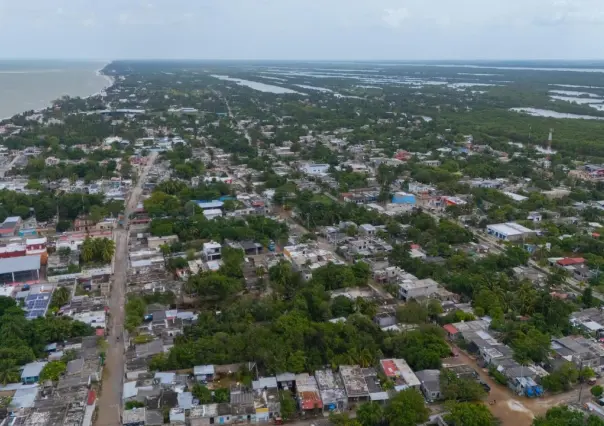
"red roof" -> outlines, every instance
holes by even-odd
[[[421,246],[418,244],[411,244],[410,247],[412,249],[421,249]]]
[[[91,405],[95,402],[96,398],[96,394],[94,390],[89,390],[87,400],[87,405]]]
[[[101,336],[101,337],[105,336],[105,330],[101,328],[97,328],[95,332],[97,336]]]
[[[558,259],[557,264],[561,266],[568,266],[582,264],[585,262],[585,258],[565,258],[560,260],[559,261]]]
[[[443,329],[448,332],[447,333],[451,334],[455,334],[459,333],[459,330],[452,324],[447,324],[443,326]]]
[[[598,233],[594,233],[596,232],[592,233],[592,236],[595,238],[599,238],[600,236],[600,234]]]
[[[298,393],[301,400],[301,405],[303,410],[310,410],[315,408],[323,408],[323,404],[318,392],[312,391],[302,391]]]
[[[398,369],[396,365],[393,360],[389,359],[385,359],[387,360],[381,360],[381,364],[383,369],[386,376],[391,377],[396,377],[397,375]]]

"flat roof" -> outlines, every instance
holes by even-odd
[[[534,233],[535,231],[514,222],[509,222],[507,223],[503,223],[497,224],[487,225],[487,228],[491,229],[501,234],[508,236],[521,235],[527,233]]]
[[[197,205],[202,209],[214,209],[223,207],[224,203],[224,202],[218,200],[214,200],[214,201],[203,202],[201,201],[197,202]]]
[[[0,274],[6,274],[25,271],[36,270],[40,270],[40,256],[33,255],[31,256],[26,256],[10,258],[6,258],[0,259]]]

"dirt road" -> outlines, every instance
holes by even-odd
[[[114,272],[110,298],[108,304],[111,316],[108,340],[108,348],[105,362],[102,389],[98,402],[98,416],[95,423],[96,426],[113,426],[121,424],[121,399],[124,375],[124,347],[123,328],[128,260],[128,231],[124,229],[119,229],[114,232],[116,244],[114,263]],[[152,153],[148,162],[138,180],[136,187],[133,189],[126,205],[124,222],[127,227],[129,215],[136,206],[142,192],[142,186],[152,165],[157,157],[157,153]]]

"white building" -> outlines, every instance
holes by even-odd
[[[414,299],[422,297],[427,297],[437,292],[439,286],[437,282],[429,278],[427,279],[419,280],[415,281],[411,280],[406,280],[399,284],[399,297],[404,300]]]
[[[204,210],[203,214],[208,220],[212,220],[219,217],[222,217],[222,210],[218,209],[210,209],[208,210]]]
[[[502,223],[498,224],[487,225],[487,233],[499,239],[506,241],[516,241],[530,236],[535,233],[535,231],[514,222],[510,222],[506,223]]]
[[[307,164],[300,169],[305,173],[309,175],[323,175],[327,173],[329,169],[330,165],[328,164]]]
[[[221,258],[221,250],[222,246],[219,243],[212,241],[203,244],[203,252],[205,259],[209,261],[216,260]]]

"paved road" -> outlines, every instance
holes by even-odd
[[[114,272],[111,293],[108,303],[111,320],[108,339],[108,348],[106,356],[102,390],[98,403],[98,415],[95,426],[113,426],[121,424],[121,399],[124,375],[124,343],[123,332],[124,312],[126,289],[128,249],[128,230],[119,228],[115,233],[116,247],[114,263]],[[152,154],[128,200],[125,211],[125,224],[127,225],[129,215],[137,205],[142,191],[142,185],[146,178],[149,170],[157,157],[157,152]]]
[[[213,92],[225,103],[228,113],[228,117],[232,119],[236,120],[229,103],[227,97],[224,96],[221,92],[215,91]],[[237,123],[237,127],[243,134],[251,147],[252,144],[252,140],[247,129],[244,126],[242,122],[238,121]]]

